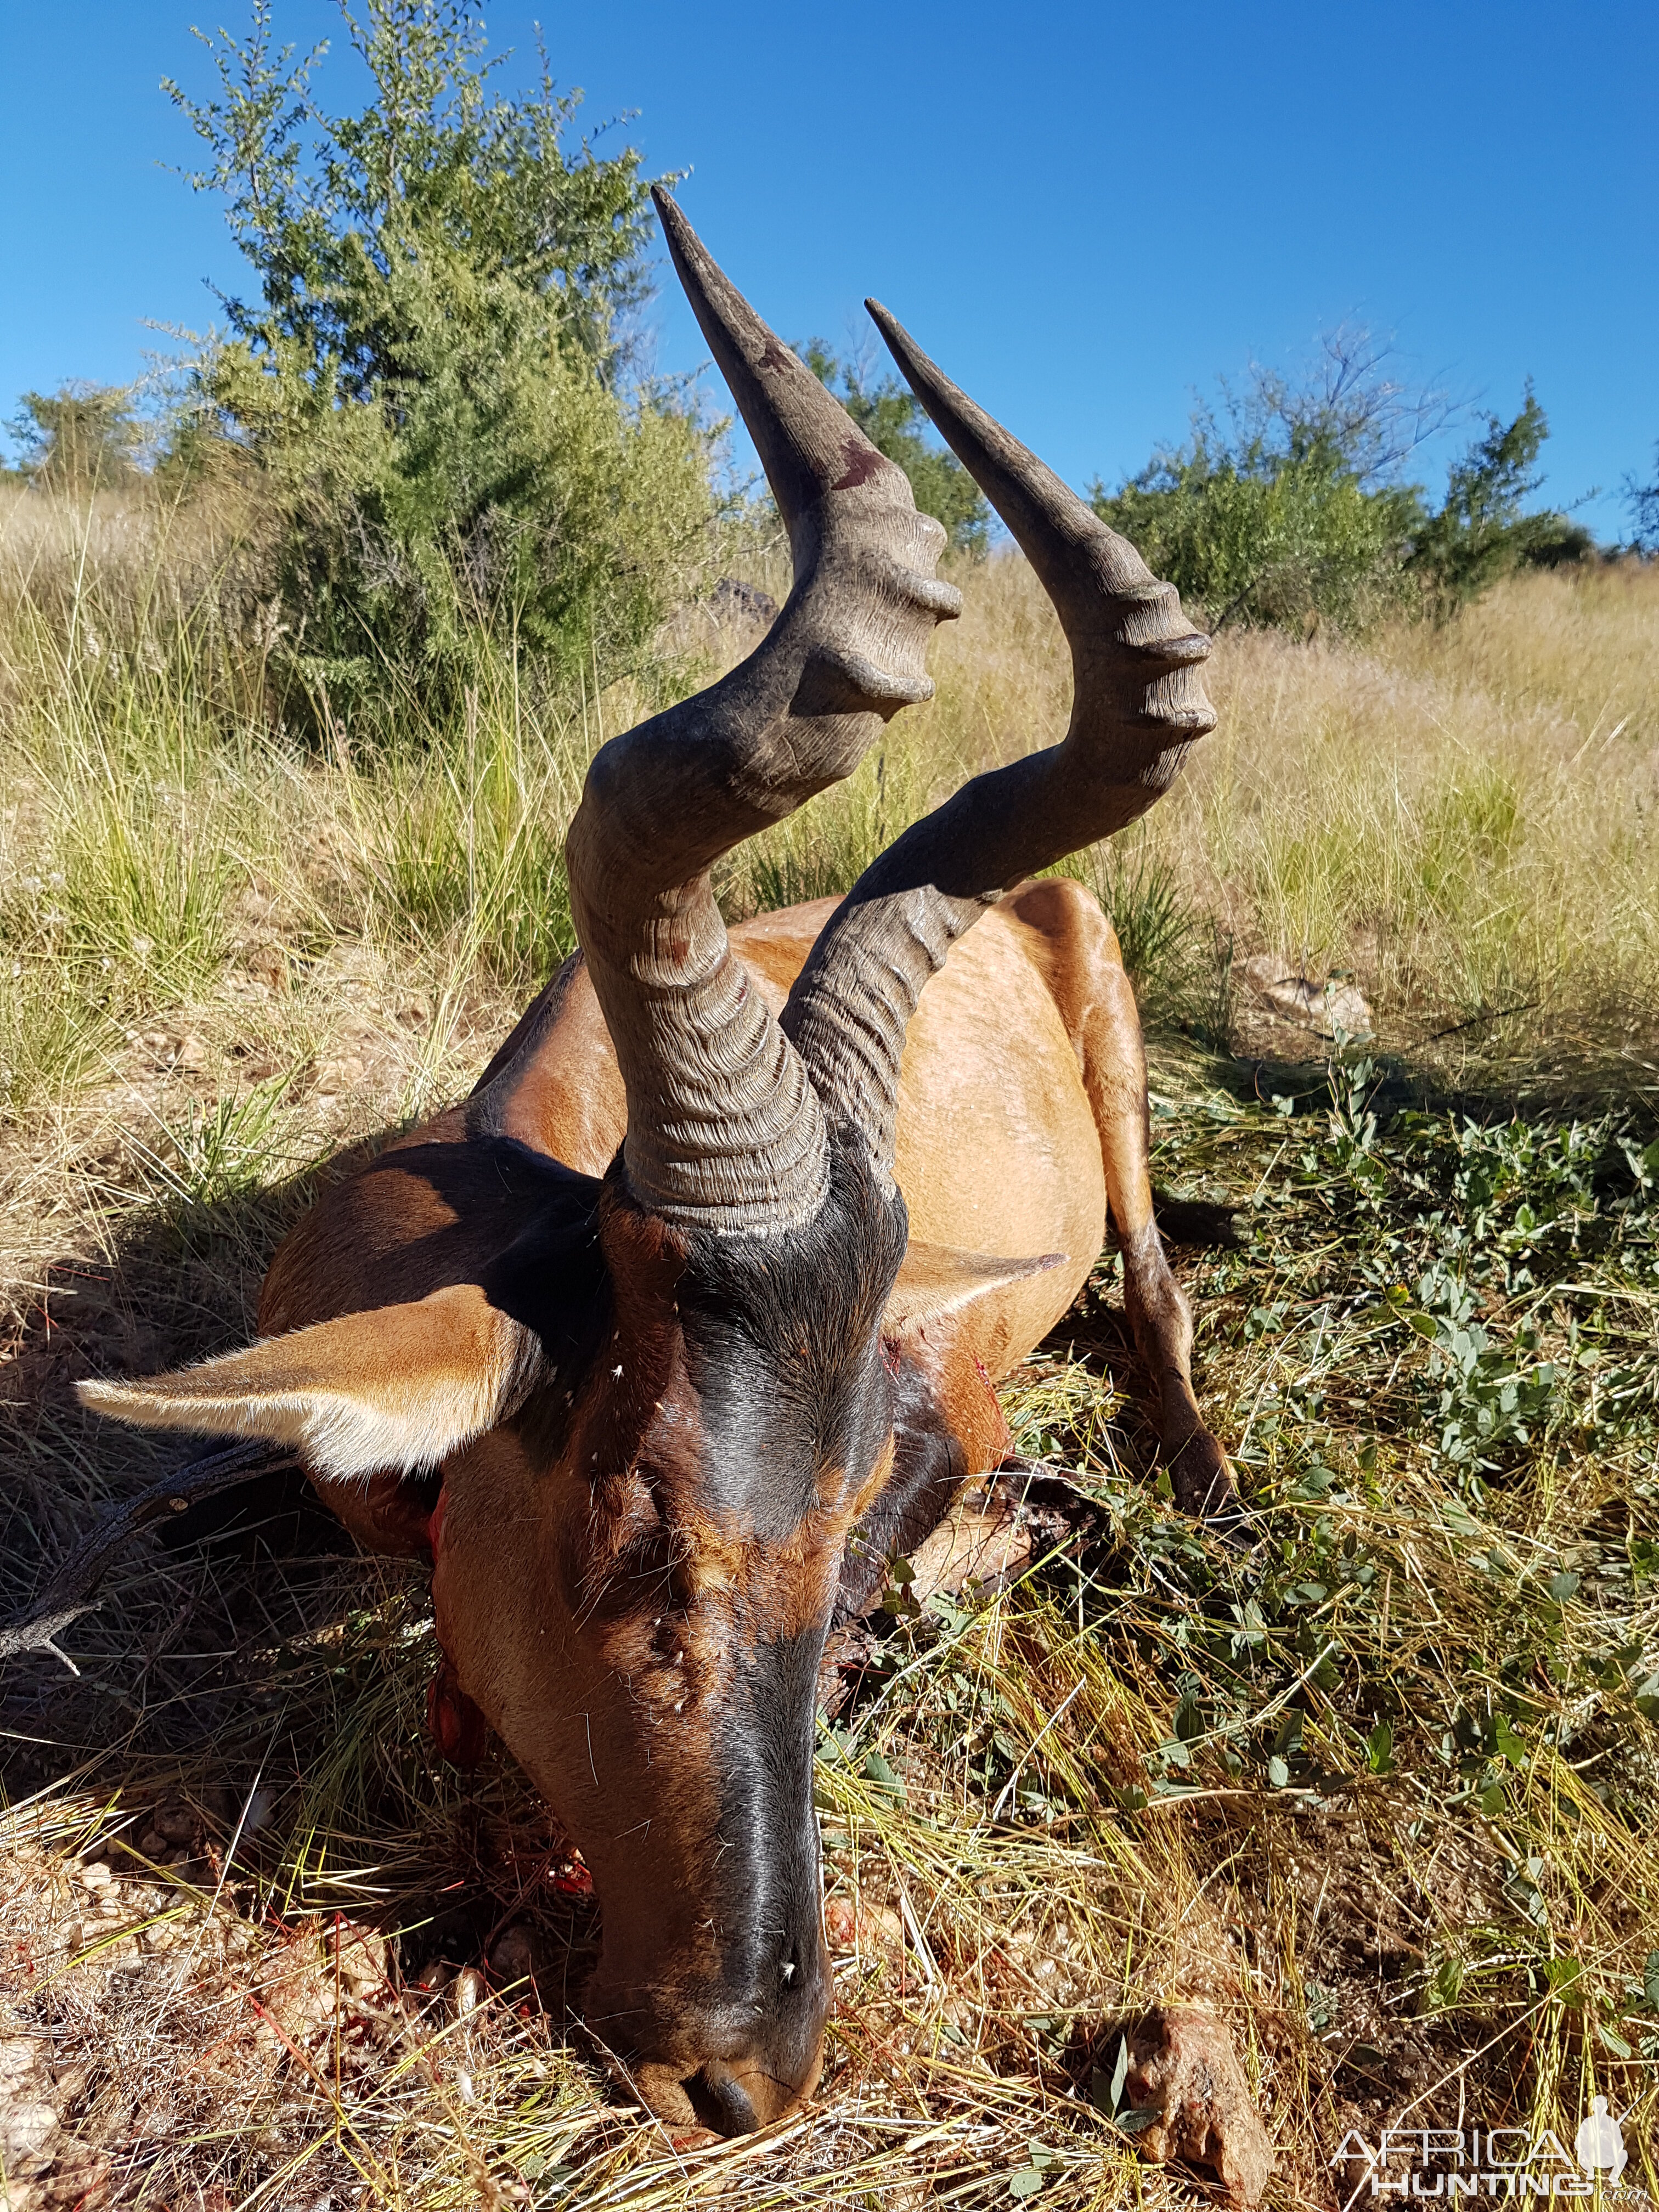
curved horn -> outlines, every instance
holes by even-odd
[[[990,500],[1027,556],[1054,605],[1073,657],[1074,693],[1071,725],[1061,744],[973,780],[904,835],[865,872],[824,930],[793,989],[782,1018],[827,1105],[864,1131],[879,1175],[890,1182],[898,1073],[906,1028],[923,986],[957,939],[1015,882],[1136,819],[1170,786],[1190,745],[1216,723],[1199,673],[1211,641],[1185,622],[1175,587],[1154,580],[1132,544],[1112,531],[1040,461],[947,380],[882,307],[866,303],[898,364],[937,427]]]
[[[917,515],[905,475],[875,450],[817,378],[769,330],[712,261],[676,204],[659,190],[653,194],[677,270],[757,447],[789,532],[795,583],[785,607],[758,649],[715,685],[608,743],[594,758],[567,842],[573,917],[618,1056],[629,1102],[623,1164],[634,1194],[649,1211],[678,1225],[759,1235],[812,1218],[828,1189],[828,1145],[819,1100],[795,1052],[732,956],[708,875],[715,860],[854,769],[881,724],[902,706],[932,696],[924,654],[934,623],[959,611],[960,595],[932,574],[945,533],[931,518]]]

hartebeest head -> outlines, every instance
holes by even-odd
[[[601,1183],[491,1133],[486,1091],[463,1139],[386,1155],[387,1203],[419,1173],[435,1289],[290,1328],[243,1352],[142,1384],[90,1387],[90,1401],[130,1419],[295,1441],[323,1485],[442,1468],[432,1537],[438,1631],[456,1673],[554,1804],[594,1872],[605,1942],[586,2016],[660,2114],[737,2131],[776,2118],[815,2084],[829,2001],[811,1788],[816,1678],[852,1532],[927,1428],[885,1316],[908,1244],[905,1204],[893,1181],[895,1107],[907,1022],[950,945],[1007,886],[1142,812],[1212,720],[1194,667],[1206,648],[1129,547],[942,376],[879,308],[872,308],[905,374],[1034,562],[1059,610],[1075,658],[1077,702],[1064,743],[971,783],[883,855],[836,913],[777,1021],[730,952],[709,871],[729,849],[852,770],[886,718],[928,696],[927,641],[960,600],[933,572],[945,533],[915,509],[908,483],[727,283],[670,200],[657,198],[676,266],[757,447],[791,538],[795,588],[763,644],[720,683],[605,745],[593,762],[567,846],[574,921],[627,1088],[627,1139]]]

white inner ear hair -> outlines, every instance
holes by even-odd
[[[473,1337],[478,1364],[469,1371],[453,1364],[426,1369],[397,1363],[391,1372],[372,1372],[372,1346],[362,1376],[324,1379],[318,1361],[304,1358],[306,1332],[269,1340],[180,1372],[130,1383],[89,1382],[77,1386],[83,1402],[97,1412],[147,1426],[269,1439],[296,1448],[319,1479],[361,1480],[380,1472],[428,1473],[455,1449],[510,1417],[522,1406],[544,1370],[544,1354],[536,1334],[504,1315],[493,1314],[491,1328]],[[295,1371],[290,1378],[280,1373],[283,1349],[289,1348]],[[446,1347],[450,1363],[468,1348],[464,1341]]]

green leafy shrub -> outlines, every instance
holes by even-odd
[[[1191,446],[1160,455],[1137,477],[1109,496],[1097,483],[1091,493],[1097,511],[1137,546],[1156,574],[1176,583],[1184,599],[1204,611],[1217,629],[1237,619],[1299,630],[1322,620],[1352,629],[1401,599],[1401,557],[1412,514],[1408,495],[1395,489],[1369,493],[1335,447],[1321,440],[1302,451],[1274,451],[1256,437],[1235,448],[1217,439],[1212,425],[1195,422]]]
[[[1486,432],[1450,467],[1445,497],[1437,513],[1421,514],[1413,525],[1407,568],[1419,580],[1434,611],[1443,614],[1475,599],[1504,576],[1529,560],[1550,566],[1580,556],[1590,544],[1589,534],[1554,510],[1525,514],[1522,503],[1538,489],[1543,479],[1534,465],[1548,432],[1547,420],[1528,383],[1521,412],[1507,424],[1497,415],[1486,416]]]
[[[1323,624],[1352,633],[1392,611],[1455,611],[1524,562],[1553,565],[1583,557],[1591,548],[1590,534],[1556,511],[1523,511],[1542,479],[1534,471],[1548,423],[1528,385],[1521,412],[1510,422],[1489,416],[1486,434],[1451,465],[1441,507],[1430,507],[1422,485],[1405,481],[1404,465],[1424,441],[1445,427],[1452,411],[1437,393],[1412,392],[1388,373],[1388,353],[1361,333],[1339,331],[1327,340],[1318,373],[1301,387],[1259,368],[1242,398],[1224,390],[1224,414],[1199,408],[1185,446],[1158,450],[1145,469],[1109,493],[1097,478],[1089,494],[1096,510],[1218,629],[1235,621],[1308,633]]]
[[[1402,1290],[1397,1301],[1409,1326],[1431,1346],[1431,1376],[1438,1387],[1430,1417],[1443,1460],[1453,1467],[1484,1471],[1502,1464],[1502,1455],[1523,1448],[1540,1429],[1550,1409],[1558,1376],[1553,1364],[1529,1358],[1538,1348],[1538,1331],[1523,1324],[1515,1330],[1509,1346],[1499,1345],[1485,1326],[1473,1318],[1477,1302],[1466,1281],[1438,1262],[1429,1269],[1418,1285],[1415,1307]]]
[[[479,31],[452,0],[374,0],[347,23],[373,94],[356,115],[325,114],[311,88],[321,48],[301,61],[272,47],[268,0],[258,0],[249,40],[210,41],[223,97],[198,103],[169,86],[211,155],[195,185],[222,194],[232,231],[259,282],[258,299],[224,301],[231,335],[199,367],[198,410],[258,460],[287,518],[276,564],[286,625],[280,664],[316,714],[405,719],[410,704],[444,714],[490,664],[524,655],[567,681],[602,659],[612,674],[642,653],[712,514],[704,433],[676,393],[649,386],[626,392],[627,319],[645,295],[648,201],[636,154],[564,150],[578,95],[557,94],[548,75],[524,98],[495,88]]]

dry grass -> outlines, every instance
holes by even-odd
[[[1221,719],[1170,798],[1117,846],[1102,890],[1169,889],[1193,922],[1187,961],[1155,981],[1158,1012],[1227,1030],[1227,972],[1256,951],[1280,954],[1314,978],[1352,974],[1376,1009],[1381,1042],[1446,1082],[1607,1074],[1622,1062],[1639,1085],[1656,1044],[1654,979],[1659,973],[1659,568],[1632,566],[1518,578],[1446,628],[1407,623],[1374,635],[1364,647],[1296,643],[1273,633],[1229,634],[1217,644],[1209,685]],[[1058,737],[1070,702],[1066,658],[1045,597],[1024,563],[1004,556],[963,573],[967,611],[935,647],[938,701],[904,720],[858,778],[745,857],[739,903],[834,889],[849,879],[848,865],[969,774]],[[1232,1006],[1242,1042],[1285,1048],[1242,991]]]
[[[1659,971],[1659,848],[1652,832],[1659,794],[1659,571],[1629,568],[1522,578],[1447,629],[1402,625],[1356,648],[1297,645],[1270,632],[1224,636],[1212,665],[1219,726],[1144,831],[1173,872],[1190,907],[1222,922],[1239,955],[1269,950],[1306,962],[1310,974],[1351,970],[1376,1005],[1383,1043],[1419,1058],[1458,1023],[1457,1067],[1473,1049],[1486,1056],[1646,1051],[1654,1039],[1654,977]],[[999,757],[1061,724],[1063,658],[1030,572],[993,565],[970,588],[969,616],[945,647],[943,696],[936,713],[953,751]]]
[[[1659,1230],[1651,1096],[1659,576],[1622,572],[1518,582],[1452,629],[1384,635],[1363,653],[1227,638],[1213,664],[1223,725],[1110,883],[1174,917],[1142,975],[1169,1030],[1156,1051],[1160,1176],[1241,1209],[1244,1247],[1183,1262],[1200,1319],[1200,1388],[1260,1516],[1260,1547],[1242,1564],[1205,1546],[1159,1499],[1111,1261],[1006,1399],[1021,1446],[1068,1468],[1089,1507],[1077,1538],[989,1603],[901,1615],[818,1762],[839,1998],[826,2082],[810,2119],[732,2146],[678,2145],[616,2100],[574,2014],[597,1926],[556,1825],[499,1754],[464,1782],[432,1760],[420,1717],[433,1650],[422,1582],[392,1565],[307,1553],[290,1516],[252,1540],[137,1557],[71,1641],[78,1679],[44,1660],[7,1668],[0,2092],[62,2129],[14,2203],[623,2206],[1176,2202],[1191,2182],[1145,2168],[1107,2112],[1116,2023],[1162,1998],[1205,1999],[1230,2022],[1280,2151],[1272,2204],[1335,2201],[1335,2148],[1355,2125],[1576,2127],[1593,2092],[1611,2095],[1650,2191],[1659,2041]],[[257,639],[223,623],[211,575],[134,611],[131,575],[177,573],[159,538],[126,568],[27,506],[0,520],[5,1241],[7,1601],[19,1600],[101,1504],[167,1464],[149,1443],[82,1420],[69,1388],[88,1369],[142,1370],[241,1337],[265,1257],[328,1155],[465,1085],[567,931],[557,841],[590,749],[647,702],[623,684],[559,704],[495,696],[392,762],[301,752],[258,719]],[[939,644],[939,697],[809,823],[733,867],[733,906],[832,887],[958,774],[1056,732],[1066,705],[1049,615],[1018,563],[969,573],[968,617]],[[1227,939],[1356,971],[1400,1067],[1255,1067],[1213,1045],[1254,1018],[1227,990]],[[1562,1073],[1607,1097],[1597,1119],[1464,1124],[1437,1097]],[[743,642],[688,615],[679,643],[715,664]]]

